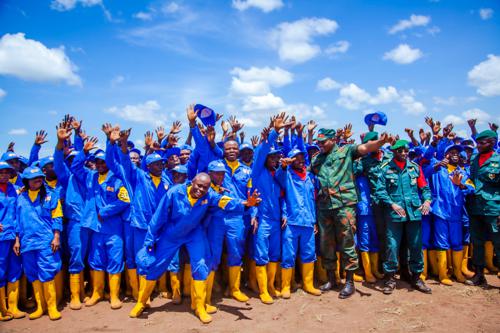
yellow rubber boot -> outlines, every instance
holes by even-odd
[[[205,303],[206,295],[206,283],[207,282],[203,281],[194,280],[190,282],[193,284],[193,288],[195,305],[195,313],[198,317],[202,323],[207,324],[211,322],[212,318],[206,311]]]
[[[468,279],[472,278],[474,276],[474,272],[473,272],[468,269],[469,247],[471,246],[465,245],[463,249],[463,257],[461,269],[462,270],[462,274]]]
[[[281,268],[281,281],[282,285],[281,290],[281,297],[285,299],[289,299],[291,296],[291,282],[292,278],[293,270],[292,268]]]
[[[240,287],[241,271],[241,267],[239,266],[230,266],[229,269],[229,279],[230,295],[235,299],[240,302],[246,302],[249,300],[248,296],[241,292]]]
[[[376,279],[383,279],[384,275],[379,271],[379,253],[377,252],[369,252],[370,261],[372,274],[373,274]]]
[[[13,315],[9,313],[8,314],[6,303],[5,301],[6,297],[5,293],[5,289],[4,287],[0,287],[0,321],[6,321],[11,320],[13,319]]]
[[[494,265],[493,261],[494,251],[494,247],[492,241],[486,241],[484,245],[485,255],[485,261],[486,267],[490,273],[495,273],[499,271],[499,269]]]
[[[269,295],[272,297],[280,297],[281,293],[277,290],[276,291],[275,285],[278,268],[278,262],[269,262],[267,265],[267,278],[268,282],[267,286]]]
[[[56,275],[54,279],[55,285],[56,290],[57,304],[60,304],[62,302],[64,295],[64,291],[65,271],[64,266]]]
[[[160,277],[157,282],[158,291],[161,298],[170,299],[172,298],[172,294],[168,291],[167,286],[167,274],[169,274],[168,272],[164,272]]]
[[[132,293],[132,297],[137,301],[138,297],[139,285],[139,281],[137,273],[137,269],[126,269],[126,274],[128,278],[128,283],[130,287]]]
[[[340,271],[341,263],[341,259],[340,252],[336,252],[337,260],[336,270],[335,273],[335,277],[337,284],[340,284],[341,282]]]
[[[33,288],[33,292],[36,303],[36,310],[32,313],[29,315],[29,319],[33,320],[39,318],[44,314],[46,307],[42,282],[38,280],[37,280],[32,283]]]
[[[260,293],[260,292],[256,275],[256,264],[255,260],[251,259],[250,258],[248,265],[248,287],[254,292],[258,294]]]
[[[322,284],[326,283],[328,279],[326,270],[323,268],[322,263],[322,257],[318,255],[317,260],[315,263],[315,274],[316,278],[320,284]]]
[[[436,250],[437,261],[438,267],[438,272],[440,283],[444,285],[451,286],[453,285],[453,282],[448,278],[447,271],[447,256],[446,251],[442,250]]]
[[[62,317],[60,313],[57,308],[57,302],[56,285],[54,280],[50,280],[52,281],[44,282],[43,285],[43,291],[45,299],[47,306],[48,313],[50,320],[58,320]]]
[[[215,271],[211,271],[208,276],[206,282],[206,297],[205,302],[206,310],[208,314],[212,314],[217,312],[217,307],[213,306],[211,301],[213,285],[214,285],[215,275]]]
[[[140,316],[146,307],[151,294],[155,287],[157,281],[146,280],[145,276],[139,276],[139,287],[138,300],[136,304],[129,314],[129,317],[136,318]]]
[[[88,307],[93,306],[103,299],[104,295],[105,272],[103,271],[97,271],[93,270],[91,271],[93,292],[91,297],[84,304]]]
[[[310,262],[312,263],[303,263],[302,266],[302,289],[306,292],[310,294],[315,296],[319,296],[321,295],[321,291],[320,290],[315,288],[313,282],[314,284],[314,262]]]
[[[463,283],[465,282],[465,277],[463,276],[461,268],[462,268],[463,255],[463,251],[453,251],[452,254],[453,269],[455,277],[458,282]]]
[[[363,282],[364,280],[363,276],[359,275],[355,273],[354,272],[353,277],[354,282]],[[344,279],[346,275],[346,274],[344,271]]]
[[[375,283],[376,279],[372,273],[371,268],[372,267],[369,253],[367,252],[361,252],[362,263],[365,275],[365,278],[366,282],[371,283]]]
[[[81,280],[80,282],[81,275],[79,274],[70,274],[70,286],[71,298],[69,307],[73,310],[78,310],[82,308],[82,306],[80,297],[81,289],[80,291],[81,285]]]
[[[26,317],[26,313],[21,311],[18,309],[19,293],[19,281],[12,283],[9,282],[7,285],[7,291],[8,307],[7,312],[11,315],[12,315],[14,319],[18,319]]]
[[[430,273],[435,276],[438,276],[439,274],[438,264],[437,259],[437,251],[435,250],[428,250],[428,256],[430,268]]]
[[[172,289],[172,303],[175,304],[181,304],[182,300],[181,295],[181,285],[178,273],[173,272],[169,272],[171,289]]]
[[[120,290],[121,275],[122,274],[119,273],[115,274],[109,274],[109,282],[110,296],[110,300],[111,308],[114,309],[119,309],[122,307],[122,303],[119,298]]]
[[[424,281],[427,279],[428,275],[428,251],[424,249],[422,250],[423,256],[423,270],[421,274],[420,273],[420,278]]]
[[[188,296],[189,296],[191,292],[191,288],[190,284],[192,279],[191,265],[189,264],[185,264],[183,274],[183,295]]]
[[[267,273],[266,266],[256,266],[256,277],[259,288],[259,296],[263,304],[273,304],[274,302],[272,298],[269,294],[267,288],[268,281],[267,277]]]

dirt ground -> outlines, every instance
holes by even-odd
[[[432,296],[410,290],[406,283],[398,281],[398,288],[392,296],[386,296],[381,293],[382,282],[372,285],[357,283],[357,292],[351,299],[339,300],[336,292],[330,292],[318,297],[307,295],[300,289],[295,292],[289,300],[278,299],[273,305],[263,305],[256,296],[248,292],[252,297],[248,303],[244,304],[215,295],[219,312],[213,315],[213,322],[208,325],[202,325],[189,309],[189,300],[185,299],[182,305],[172,305],[170,300],[155,298],[152,303],[152,309],[147,309],[140,319],[129,319],[128,314],[134,303],[126,302],[121,310],[111,310],[108,302],[102,302],[95,306],[77,311],[64,307],[61,320],[52,323],[47,316],[32,322],[27,318],[0,323],[0,332],[140,332],[283,332],[287,331],[300,332],[468,332],[500,332],[500,279],[493,275],[486,276],[490,285],[487,289],[456,284],[452,287],[445,287],[432,280],[427,281],[433,291]]]

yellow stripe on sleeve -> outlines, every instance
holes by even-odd
[[[62,205],[60,200],[58,200],[57,203],[57,205],[55,209],[53,209],[51,215],[53,219],[63,217]]]
[[[233,199],[227,196],[222,196],[219,201],[218,203],[218,207],[222,209],[225,209],[226,205]]]

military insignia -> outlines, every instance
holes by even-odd
[[[201,203],[201,205],[205,205],[208,204],[208,199],[204,199]]]
[[[110,186],[107,186],[106,189],[106,191],[109,191],[114,192],[114,188]]]

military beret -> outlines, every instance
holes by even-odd
[[[336,131],[333,129],[329,129],[321,128],[318,132],[317,141],[326,141],[326,140],[335,138]]]
[[[408,149],[409,149],[409,142],[405,140],[398,140],[389,148],[392,150],[396,150],[400,148],[404,147]]]
[[[362,143],[367,143],[368,141],[377,140],[378,140],[378,132],[374,131],[373,131],[366,133],[363,139]]]
[[[486,130],[484,131],[483,131],[476,136],[476,141],[482,139],[487,139],[491,138],[498,139],[498,135],[495,131],[491,130]]]

